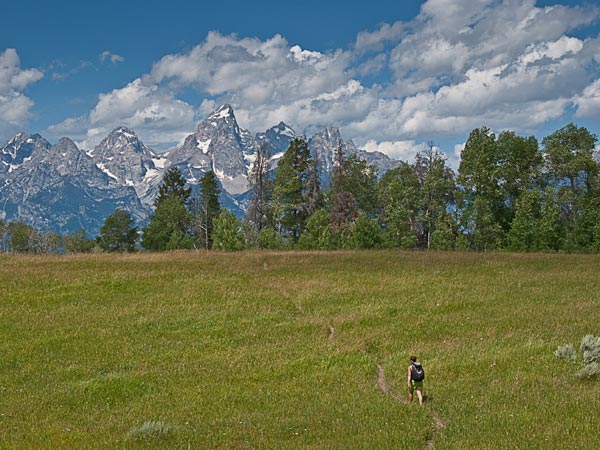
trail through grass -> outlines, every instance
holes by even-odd
[[[591,255],[543,255],[377,252],[247,252],[230,254],[183,252],[160,254],[66,256],[62,257],[0,256],[0,333],[0,448],[22,449],[151,448],[277,449],[422,448],[432,444],[436,449],[559,448],[600,448],[595,411],[600,410],[600,383],[576,381],[574,367],[552,355],[558,345],[579,340],[584,334],[597,334],[600,299],[599,257]],[[425,408],[399,402],[378,385],[378,363],[384,368],[387,390],[403,397],[409,355],[418,354],[426,369]]]

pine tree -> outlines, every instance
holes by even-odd
[[[158,195],[154,202],[155,211],[151,218],[149,223],[143,230],[141,244],[145,249],[158,251],[181,248],[191,248],[193,241],[191,235],[191,216],[187,208],[192,188],[185,188],[186,182],[177,167],[171,167],[165,174],[159,187]]]
[[[304,204],[309,190],[307,182],[311,165],[310,151],[306,142],[301,139],[294,139],[279,162],[275,174],[273,197],[274,220],[277,231],[283,236],[290,239],[295,243],[301,234],[308,217]]]
[[[107,217],[100,230],[97,240],[99,246],[104,250],[110,252],[130,252],[135,250],[135,245],[138,234],[138,229],[134,226],[134,222],[129,212],[121,209],[116,209],[114,213]]]
[[[250,228],[252,241],[257,242],[261,230],[268,226],[272,226],[273,219],[273,215],[271,203],[273,188],[273,180],[270,174],[271,169],[270,164],[271,155],[267,144],[263,143],[257,149],[256,157],[249,174],[249,181],[250,191],[248,208],[246,212],[245,219]]]
[[[190,214],[185,206],[177,196],[167,196],[158,204],[149,224],[144,228],[141,243],[143,247],[149,250],[160,251],[178,249],[187,249],[192,248],[193,240],[190,232],[192,223]]]
[[[222,209],[218,217],[214,219],[213,224],[214,228],[213,233],[213,248],[220,250],[231,251],[242,250],[245,246],[245,240],[242,225],[235,215],[226,209]]]
[[[180,171],[176,166],[171,166],[164,175],[158,190],[158,194],[154,202],[154,206],[157,207],[165,198],[174,196],[184,205],[186,205],[191,195],[192,189],[190,188],[185,188],[187,182],[183,177]]]
[[[207,249],[212,248],[213,238],[214,220],[219,216],[221,209],[219,200],[220,190],[218,186],[218,180],[213,171],[207,171],[199,181],[200,189],[200,195],[197,208],[195,212],[195,232],[196,236],[195,247],[199,247]]]

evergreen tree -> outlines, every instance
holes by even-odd
[[[4,252],[8,251],[9,248],[8,243],[8,228],[5,222],[1,219],[0,220],[0,251]]]
[[[135,245],[138,235],[138,229],[134,225],[134,221],[129,212],[121,209],[116,209],[114,213],[107,217],[100,230],[97,240],[98,244],[104,251],[113,252],[130,252],[135,250]]]
[[[308,173],[306,187],[306,191],[304,195],[304,201],[302,205],[303,213],[306,217],[310,217],[318,210],[324,206],[324,196],[321,189],[319,160],[314,156],[310,161],[310,167]]]
[[[197,210],[195,213],[195,229],[196,239],[195,246],[207,249],[212,248],[213,238],[214,220],[219,216],[221,209],[219,200],[220,190],[218,186],[218,180],[213,171],[207,171],[200,180],[200,195]]]
[[[64,239],[65,250],[70,253],[88,253],[92,251],[96,245],[96,243],[94,240],[87,237],[84,230],[82,229],[67,235]]]
[[[275,250],[279,250],[288,248],[288,242],[284,240],[281,234],[277,233],[274,228],[269,227],[261,229],[261,230],[258,236],[258,247],[262,249]]]
[[[294,139],[279,162],[275,174],[273,197],[273,204],[275,225],[280,234],[295,243],[301,235],[308,216],[304,205],[309,188],[308,183],[311,162],[310,153],[307,143],[301,139]]]
[[[304,231],[299,240],[298,245],[300,248],[309,250],[313,249],[324,250],[333,248],[333,239],[332,232],[330,228],[330,222],[328,213],[323,209],[318,209],[308,220]]]
[[[37,231],[35,228],[21,221],[13,221],[8,224],[7,231],[10,237],[9,241],[9,245],[12,252],[21,253],[32,253],[31,238]]]
[[[185,188],[186,182],[177,167],[171,167],[165,174],[159,187],[158,195],[154,202],[155,210],[148,225],[143,229],[141,246],[149,250],[160,251],[181,248],[191,248],[193,241],[191,234],[191,216],[187,207],[192,188]]]
[[[170,250],[179,248],[188,249],[193,247],[193,239],[190,232],[191,228],[191,215],[182,202],[180,197],[176,196],[167,196],[158,204],[149,224],[144,228],[141,243],[143,247],[149,250],[158,251]]]
[[[271,169],[270,164],[271,155],[267,144],[263,143],[257,149],[256,157],[254,161],[248,177],[250,189],[248,210],[246,212],[245,219],[250,228],[252,241],[256,243],[261,230],[268,226],[272,226],[273,220],[273,215],[271,203],[273,188],[273,180],[270,174]]]
[[[164,175],[158,190],[158,194],[154,202],[154,206],[157,207],[164,199],[175,196],[179,200],[181,204],[186,205],[193,189],[185,187],[187,182],[183,177],[180,171],[176,166],[171,166]]]
[[[213,248],[220,250],[231,251],[242,250],[245,246],[245,240],[244,233],[242,229],[242,225],[235,215],[231,212],[224,208],[221,211],[218,217],[214,219],[213,242]]]
[[[363,212],[361,212],[352,226],[352,229],[349,238],[349,243],[352,248],[365,249],[380,248],[384,246],[384,238],[382,230],[377,221],[369,217]]]

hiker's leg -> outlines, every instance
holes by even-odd
[[[411,387],[409,387],[409,391],[408,398],[409,402],[412,402],[413,400],[413,388]]]
[[[423,403],[423,397],[421,388],[416,388],[417,395],[419,403],[419,405],[422,405]]]

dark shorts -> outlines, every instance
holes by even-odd
[[[418,390],[422,390],[423,388],[423,381],[419,381],[411,380],[411,390],[418,389]]]

